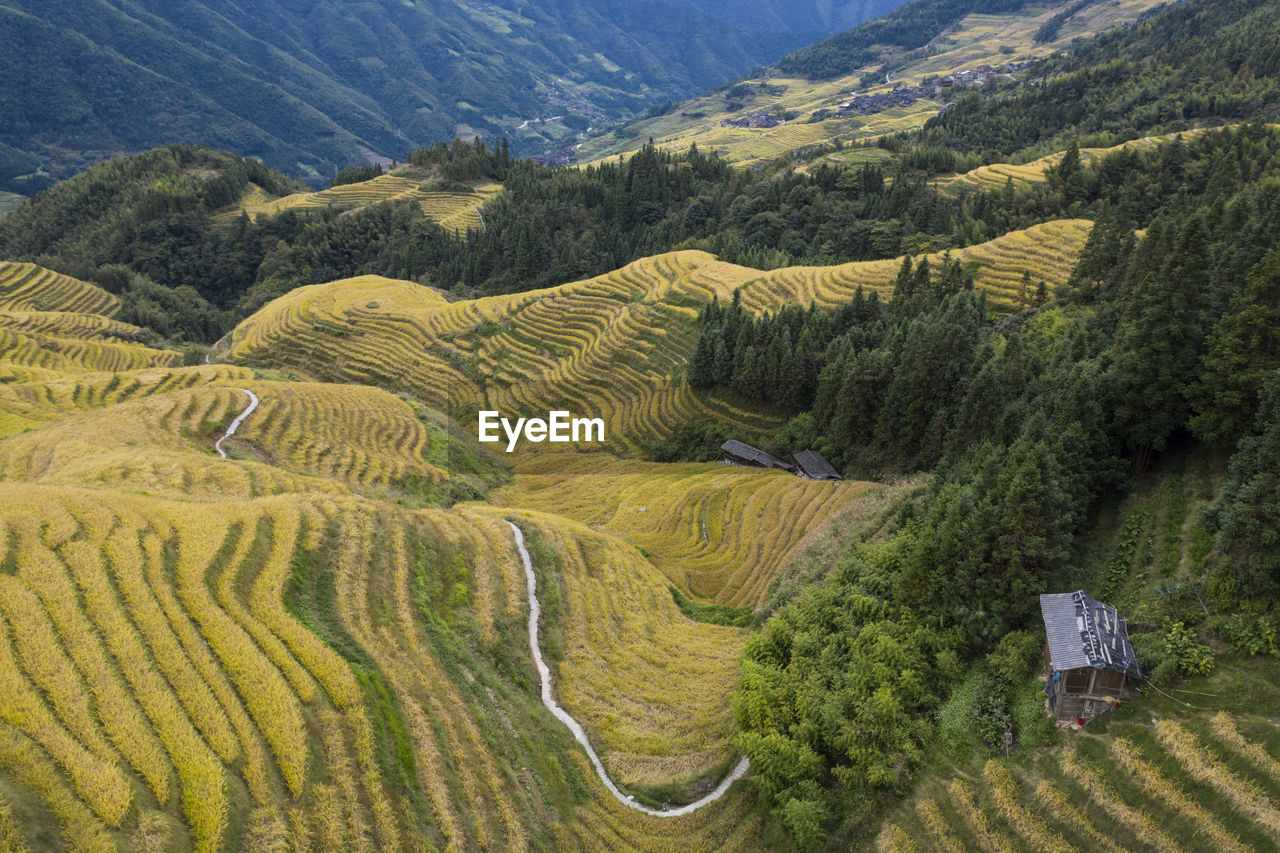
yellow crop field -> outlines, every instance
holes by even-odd
[[[441,849],[525,849],[562,843],[589,850],[754,850],[763,828],[743,788],[698,813],[670,820],[645,816],[613,800],[562,726],[485,656],[506,654],[527,612],[524,582],[505,518],[515,518],[532,539],[549,609],[543,640],[553,653],[557,695],[587,727],[615,780],[637,792],[698,790],[736,760],[729,702],[745,631],[690,621],[676,607],[663,574],[619,537],[531,507],[472,504],[451,510],[403,508],[398,485],[414,476],[433,483],[452,476],[428,426],[409,403],[375,387],[263,380],[247,368],[222,364],[91,372],[60,363],[18,372],[0,390],[0,412],[29,421],[28,431],[0,438],[0,678],[9,698],[0,711],[0,832],[10,832],[4,814],[50,814],[52,823],[13,836],[82,849],[276,849],[287,840],[361,850],[413,849],[423,839]],[[249,389],[261,402],[218,458],[212,444],[247,403]],[[666,293],[670,278],[651,274],[631,286]],[[453,307],[414,285],[413,306]],[[392,308],[406,284],[375,280]],[[461,658],[452,625],[475,644]],[[721,562],[739,552],[724,533]],[[821,514],[809,500],[804,516]]]
[[[884,486],[870,482],[813,482],[782,472],[714,464],[665,464],[616,460],[604,462],[592,457],[548,454],[535,457],[516,468],[516,485],[493,495],[493,500],[565,516],[620,537],[640,549],[668,581],[688,597],[737,606],[760,606],[771,584],[805,539],[822,529],[854,500]]]
[[[1271,728],[1265,719],[1188,711],[1185,719],[1130,722],[1100,738],[1084,738],[1065,748],[1052,751],[1032,769],[997,760],[988,760],[982,770],[981,787],[956,778],[942,793],[925,794],[912,809],[901,809],[884,824],[880,838],[881,849],[903,849],[903,838],[925,849],[1031,849],[1048,851],[1149,849],[1173,852],[1188,849],[1189,838],[1195,849],[1250,850],[1273,845],[1280,836],[1277,777],[1268,771],[1276,766],[1276,756],[1261,745],[1275,740],[1255,735]]]
[[[252,377],[252,372],[245,368],[225,365],[172,368],[154,368],[130,371],[67,374],[52,370],[11,366],[0,359],[0,375],[5,378],[0,384],[0,437],[57,420],[73,412],[105,407],[132,399],[215,383],[230,383]]]
[[[490,183],[479,185],[469,191],[455,190],[451,191],[423,189],[419,181],[393,174],[385,174],[367,181],[345,184],[317,192],[297,193],[272,200],[256,185],[251,185],[235,210],[220,215],[233,218],[242,211],[253,218],[264,215],[273,216],[287,210],[303,210],[330,207],[360,207],[385,201],[406,200],[418,202],[425,214],[446,229],[464,235],[467,230],[483,228],[483,220],[479,210],[484,203],[501,189],[500,185]]]
[[[432,445],[427,429],[407,403],[387,393],[368,387],[307,383],[245,383],[262,400],[259,410],[236,435],[232,447],[244,447],[249,456],[259,455],[284,469],[330,477],[354,485],[390,488],[415,476],[436,484],[449,478],[447,472],[427,461]]]
[[[809,300],[832,305],[863,286],[886,290],[898,263],[762,273],[689,250],[645,259],[606,275],[546,290],[458,302],[414,283],[371,276],[301,288],[269,304],[213,349],[214,364],[180,367],[180,356],[131,342],[137,330],[96,313],[16,307],[0,309],[0,640],[0,836],[35,849],[335,849],[753,851],[769,838],[749,785],[734,784],[723,798],[681,818],[645,815],[614,798],[566,727],[543,707],[527,639],[530,598],[509,521],[525,535],[543,614],[535,628],[556,699],[581,725],[614,784],[650,807],[699,799],[738,762],[731,703],[748,629],[705,623],[674,595],[756,609],[826,529],[884,515],[895,485],[811,482],[782,473],[707,464],[657,465],[600,453],[489,453],[465,434],[479,406],[530,415],[558,407],[605,419],[608,449],[633,453],[683,423],[714,415],[750,435],[781,420],[728,395],[697,393],[680,379],[698,332],[698,308],[739,289],[753,311]],[[1052,223],[967,250],[964,259],[995,298],[1025,263],[1048,275],[1071,260],[1089,223]],[[952,833],[1019,838],[973,789],[957,786],[956,806],[971,810]],[[1208,757],[1199,766],[1253,815],[1270,816],[1234,764],[1224,777]],[[930,848],[909,821],[893,837],[895,849]],[[1009,799],[1009,816],[1028,832],[1044,828]],[[257,371],[277,365],[301,381]]]
[[[1068,278],[1092,226],[1088,220],[1060,220],[1013,232],[987,242],[952,252],[951,256],[974,273],[976,287],[986,292],[993,307],[1010,309],[1018,306],[1023,270],[1030,272],[1034,281],[1044,280],[1050,290]],[[883,299],[889,297],[901,262],[885,260],[849,264],[833,267],[791,267],[760,274],[743,286],[742,299],[744,304],[756,311],[772,310],[780,304],[807,304],[812,301],[823,307],[834,307],[850,299],[859,286],[868,292],[879,291]],[[944,257],[943,253],[928,254],[932,269],[939,269]]]
[[[147,334],[139,327],[98,314],[55,311],[0,310],[0,326],[14,331],[88,340],[112,340],[122,342],[137,342]]]
[[[117,372],[153,367],[176,366],[182,364],[182,354],[176,351],[160,350],[133,343],[121,343],[110,340],[88,340],[81,336],[65,336],[40,332],[20,332],[0,325],[0,363],[13,367],[37,368],[63,373],[88,372]],[[0,324],[6,318],[0,315]]]
[[[991,164],[977,168],[943,183],[953,186],[965,185],[985,189],[999,188],[1011,180],[1014,185],[1045,182],[1048,171],[1059,164],[1066,152],[1058,152],[1021,165],[1007,164]],[[1144,137],[1113,146],[1102,148],[1082,148],[1078,150],[1082,161],[1089,163],[1096,162],[1111,153],[1126,149],[1152,147],[1179,137],[1185,138],[1204,131],[1196,129],[1178,133]]]
[[[218,359],[287,369],[317,380],[370,383],[409,392],[469,423],[481,407],[529,416],[555,407],[599,417],[606,422],[606,448],[627,453],[700,416],[713,415],[739,427],[746,435],[764,431],[779,421],[765,413],[748,412],[722,393],[697,393],[679,379],[697,338],[697,307],[716,296],[725,301],[741,286],[743,303],[759,313],[790,304],[837,305],[852,298],[858,286],[889,295],[899,261],[864,262],[833,267],[798,267],[766,272],[724,263],[703,252],[683,251],[643,259],[606,275],[549,289],[449,303],[433,290],[414,284],[371,276],[300,288],[276,300],[239,326],[213,350]],[[1043,224],[955,252],[956,258],[974,270],[977,286],[987,291],[994,308],[1017,306],[1024,269],[1052,288],[1066,279],[1091,226],[1086,220],[1066,220]]]
[[[31,263],[0,262],[0,309],[11,310],[80,312],[113,316],[120,308],[119,299],[97,286],[43,268]]]
[[[744,630],[695,622],[683,616],[666,589],[666,579],[637,552],[612,537],[558,517],[520,510],[516,522],[534,527],[554,553],[563,610],[557,639],[563,652],[557,680],[559,700],[587,729],[613,779],[627,786],[685,785],[715,775],[714,783],[737,758],[730,741],[735,732],[727,697],[736,684]]]

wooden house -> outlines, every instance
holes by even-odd
[[[730,439],[722,445],[720,461],[730,464],[792,471],[793,467],[763,451],[739,441]]]
[[[1115,609],[1088,596],[1082,590],[1070,593],[1040,595],[1040,603],[1047,637],[1048,678],[1045,690],[1050,714],[1060,721],[1074,721],[1082,726],[1095,716],[1117,706],[1133,682],[1144,678],[1129,637],[1126,620]]]
[[[806,450],[794,455],[797,465],[797,475],[814,480],[827,480],[836,481],[844,479],[830,462],[817,452],[810,450]]]

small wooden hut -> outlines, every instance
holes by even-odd
[[[722,445],[721,461],[727,464],[777,469],[790,471],[794,468],[763,451],[739,441],[730,439]]]
[[[818,452],[810,450],[806,450],[794,455],[797,465],[797,475],[813,480],[823,480],[838,481],[844,479],[830,462]]]
[[[1050,714],[1060,721],[1073,721],[1082,725],[1095,716],[1115,708],[1128,692],[1131,681],[1141,680],[1143,675],[1128,635],[1126,620],[1115,609],[1088,596],[1082,590],[1070,593],[1040,595],[1040,602],[1048,643],[1048,679],[1045,690]]]

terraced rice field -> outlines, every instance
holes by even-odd
[[[559,599],[560,612],[549,638],[560,653],[551,660],[558,700],[585,728],[612,779],[627,788],[683,787],[705,781],[709,790],[739,758],[731,743],[735,730],[727,698],[738,679],[738,660],[746,635],[744,630],[691,621],[681,614],[666,588],[666,579],[635,550],[613,537],[557,516],[521,509],[514,514],[516,523],[534,532],[543,544],[543,561],[534,568],[543,575],[542,593]]]
[[[231,447],[242,448],[251,457],[260,455],[275,465],[293,471],[326,477],[354,486],[388,489],[402,486],[416,478],[437,484],[450,478],[448,473],[427,460],[434,457],[428,430],[407,403],[383,391],[364,386],[330,385],[313,383],[253,382],[242,385],[256,393],[262,402],[257,411],[237,433]]]
[[[446,229],[464,235],[469,230],[484,227],[480,207],[502,188],[499,184],[482,184],[469,192],[424,190],[419,181],[387,173],[367,181],[341,185],[317,192],[298,193],[276,199],[269,199],[258,186],[252,185],[231,216],[236,216],[241,211],[256,219],[260,215],[273,216],[287,210],[303,210],[330,207],[360,207],[384,201],[403,200],[417,201],[426,215]]]
[[[992,307],[1007,309],[1018,307],[1023,271],[1030,271],[1033,282],[1044,280],[1050,291],[1068,278],[1092,225],[1088,220],[1060,220],[1039,225],[954,252],[952,256],[974,272],[976,287],[986,292]],[[743,304],[757,311],[773,310],[782,303],[807,304],[812,301],[823,307],[834,307],[850,299],[859,286],[868,291],[879,291],[883,299],[889,295],[902,262],[886,260],[848,264],[834,267],[791,267],[760,274],[742,287]],[[932,269],[939,270],[945,254],[935,253],[928,256]]]
[[[580,747],[541,705],[524,635],[528,599],[508,520],[525,531],[545,609],[541,635],[561,704],[583,724],[613,779],[650,805],[695,800],[737,761],[730,701],[746,630],[695,622],[680,612],[669,586],[700,599],[754,606],[812,532],[878,490],[868,484],[809,483],[784,474],[701,465],[663,467],[583,453],[558,460],[562,478],[520,453],[516,483],[482,501],[435,509],[414,488],[460,476],[417,403],[471,417],[481,404],[513,413],[559,408],[604,417],[614,449],[631,450],[694,417],[709,413],[752,431],[777,421],[722,397],[697,394],[678,380],[695,338],[697,309],[714,295],[728,300],[737,286],[764,311],[808,287],[830,299],[849,283],[772,277],[692,251],[649,258],[605,276],[544,291],[455,303],[415,283],[368,277],[300,289],[270,304],[214,350],[219,359],[286,366],[296,375],[363,385],[268,380],[244,365],[177,366],[181,356],[122,341],[133,329],[98,315],[7,306],[0,314],[0,495],[0,813],[0,831],[34,849],[398,849],[489,850],[755,850],[765,837],[748,785],[686,817],[651,817],[625,807],[604,790]],[[247,389],[261,401],[218,458],[212,445],[247,404]],[[372,385],[412,392],[414,405]]]
[[[980,167],[958,176],[944,183],[953,186],[963,185],[983,189],[1000,188],[1010,181],[1015,185],[1045,182],[1048,171],[1060,163],[1066,152],[1058,152],[1021,165],[1007,164],[993,164]],[[1143,148],[1156,146],[1180,136],[1187,138],[1204,130],[1191,130],[1180,133],[1136,139],[1114,146],[1102,148],[1083,148],[1079,150],[1082,162],[1093,163],[1114,152],[1131,148]]]
[[[505,518],[512,517],[528,531],[547,606],[543,634],[561,702],[582,720],[614,777],[643,797],[691,796],[735,758],[729,703],[744,631],[692,622],[675,607],[664,576],[626,542],[556,515],[476,504],[453,510],[404,508],[407,484],[447,481],[452,461],[414,406],[375,387],[263,380],[243,366],[213,365],[92,371],[85,358],[26,358],[22,342],[53,330],[63,340],[105,346],[132,329],[101,316],[12,310],[0,314],[21,331],[0,328],[0,463],[0,680],[8,698],[0,710],[0,834],[14,849],[161,850],[393,849],[516,850],[566,846],[589,850],[755,850],[762,827],[744,787],[696,814],[670,819],[648,817],[619,804],[603,789],[579,747],[538,702],[528,649],[516,643],[526,614],[524,579]],[[246,405],[248,388],[262,401],[229,443],[232,459],[217,458],[212,443]],[[371,280],[391,309],[408,283]],[[412,306],[449,306],[412,284]]]
[[[115,296],[96,286],[32,264],[0,261],[0,309],[28,311],[52,311],[100,314],[110,318],[119,310],[120,302]]]
[[[252,377],[252,372],[245,368],[221,365],[180,368],[158,368],[117,372],[77,372],[69,374],[51,370],[13,366],[0,357],[0,430],[0,438],[28,427],[52,422],[74,413],[101,408],[134,399],[211,384],[230,383]]]
[[[96,286],[34,265],[0,261],[0,374],[12,381],[59,377],[69,374],[102,371],[117,372],[153,367],[172,367],[181,364],[182,353],[151,348],[136,342],[145,337],[141,328],[109,318],[120,309],[118,298]]]
[[[568,455],[546,454],[531,458],[516,468],[516,484],[495,495],[493,500],[565,516],[624,539],[642,552],[673,586],[692,599],[753,608],[762,604],[774,580],[807,538],[820,531],[854,501],[883,486],[862,482],[814,482],[784,472],[729,466],[713,463],[672,465]]]
[[[106,371],[114,372],[156,367],[173,367],[181,364],[183,356],[180,352],[155,349],[138,344],[101,340],[85,339],[76,328],[71,328],[71,337],[40,332],[17,332],[3,326],[3,321],[16,315],[0,315],[0,362],[13,368],[35,368],[63,373]]]
[[[1104,737],[1079,737],[1079,743],[1043,755],[1032,771],[991,759],[975,779],[957,778],[935,794],[917,799],[912,810],[902,810],[883,827],[878,844],[880,850],[1038,850],[1047,852],[1081,850],[1155,850],[1170,853],[1191,849],[1234,851],[1273,849],[1280,841],[1280,742],[1270,721],[1224,713],[1203,712],[1185,717],[1109,727]]]
[[[67,338],[124,342],[135,342],[144,338],[146,333],[139,327],[97,314],[87,313],[73,313],[65,311],[33,311],[0,309],[0,327],[20,332],[52,335]]]
[[[274,850],[286,836],[307,849],[405,849],[422,838],[442,849],[522,849],[554,845],[590,849],[676,850],[693,840],[702,849],[753,850],[761,826],[743,789],[701,812],[673,820],[645,817],[620,805],[602,789],[581,752],[536,700],[529,661],[510,645],[525,615],[524,584],[503,511],[479,506],[461,511],[411,510],[354,496],[324,475],[298,478],[288,493],[251,498],[230,479],[215,489],[191,476],[154,487],[171,498],[64,463],[56,486],[45,458],[111,455],[110,417],[131,427],[134,463],[179,451],[209,468],[266,469],[264,462],[212,460],[198,433],[243,406],[235,390],[197,387],[152,395],[87,413],[98,421],[57,424],[0,443],[0,679],[8,698],[0,710],[0,774],[23,815],[42,818],[11,829],[31,846],[107,850],[129,847]],[[705,778],[733,756],[727,694],[734,684],[743,631],[690,622],[675,608],[661,575],[621,541],[557,517],[522,512],[513,517],[530,533],[549,608],[544,632],[562,702],[585,722],[612,772],[627,785],[678,785]],[[259,383],[267,409],[272,383]]]
[[[714,415],[750,434],[768,430],[778,419],[745,410],[727,396],[696,392],[679,380],[696,340],[697,309],[714,295],[725,301],[740,286],[744,305],[761,312],[812,301],[829,308],[852,298],[858,286],[888,295],[900,262],[881,261],[822,268],[790,268],[766,273],[721,262],[703,252],[685,251],[650,257],[598,278],[544,290],[448,304],[438,293],[417,285],[370,276],[296,289],[243,323],[215,349],[215,358],[288,369],[319,380],[376,384],[414,394],[472,425],[480,407],[530,416],[557,408],[606,420],[606,449],[629,452],[700,416]],[[989,292],[993,307],[1011,307],[1017,303],[1024,268],[1053,288],[1067,277],[1091,224],[1083,220],[1067,220],[1033,227],[956,253],[975,270],[977,285]]]

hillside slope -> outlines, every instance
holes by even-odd
[[[542,633],[560,701],[583,723],[615,782],[652,805],[697,796],[736,760],[729,700],[746,631],[689,619],[669,593],[667,579],[642,553],[616,536],[514,499],[484,504],[488,490],[511,479],[500,463],[437,411],[374,387],[291,382],[226,365],[132,367],[74,353],[36,367],[8,330],[0,332],[0,525],[0,679],[9,697],[0,709],[0,812],[6,841],[37,849],[273,850],[286,837],[303,849],[523,849],[751,850],[764,831],[749,791],[739,784],[721,801],[680,819],[644,816],[612,798],[568,733],[538,702],[524,627],[526,590],[507,519],[525,531],[545,606]],[[0,311],[4,324],[39,322],[58,340],[124,325],[100,315],[70,312],[85,299],[84,287],[46,286],[41,311]],[[763,532],[742,525],[732,532],[747,575],[770,572]],[[253,393],[260,403],[218,456],[213,446]],[[685,471],[696,481],[719,468],[701,464]],[[733,484],[725,484],[730,505],[743,504]]]
[[[750,31],[692,8],[654,0],[599,3],[570,0],[487,3],[345,4],[331,1],[301,6],[279,0],[232,3],[221,0],[184,4],[66,0],[54,3],[17,1],[0,6],[6,49],[0,59],[0,112],[9,117],[0,133],[0,188],[29,195],[101,158],[178,142],[197,142],[261,158],[288,173],[324,182],[337,168],[379,157],[398,160],[418,145],[474,134],[511,137],[518,148],[608,119],[634,115],[652,101],[690,95],[773,60],[805,38],[791,33]]]
[[[778,414],[739,404],[729,394],[694,391],[681,377],[697,339],[697,310],[714,296],[726,303],[740,287],[742,303],[758,313],[813,301],[827,309],[852,299],[859,288],[888,294],[900,264],[889,260],[830,267],[795,267],[766,272],[725,263],[704,252],[684,251],[648,258],[601,277],[544,290],[448,303],[437,293],[415,284],[372,276],[298,288],[243,322],[214,348],[214,358],[288,370],[327,381],[375,383],[415,393],[471,426],[482,400],[488,407],[522,415],[559,407],[605,419],[607,446],[618,451],[637,451],[700,418],[715,417],[752,436],[778,424]],[[1088,233],[1087,220],[1063,220],[1016,232],[955,254],[974,271],[977,287],[987,291],[994,306],[1016,306],[1024,269],[1053,287],[1065,280]]]

